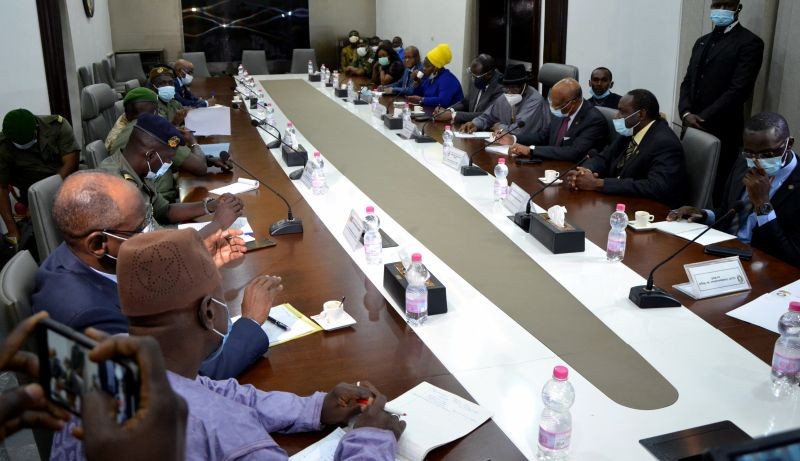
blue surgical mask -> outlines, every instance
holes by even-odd
[[[380,57],[378,60],[380,65],[383,66],[388,66],[389,64],[389,58],[387,57]]]
[[[222,341],[217,349],[212,352],[205,360],[205,362],[208,362],[216,360],[222,352],[223,349],[229,337],[233,327],[233,322],[232,322],[227,304],[220,301],[212,297],[211,300],[212,301],[223,306],[225,309],[227,316],[227,329],[224,334],[220,332],[215,328],[212,327],[212,331],[222,337]]]
[[[190,86],[193,80],[193,75],[187,73],[182,79],[182,83],[186,86]]]
[[[627,117],[623,118],[614,119],[613,121],[615,129],[620,135],[628,137],[632,136],[634,128],[639,125],[640,122],[632,127],[628,128],[626,124],[626,120],[641,111],[636,111]]]
[[[600,100],[604,99],[610,95],[610,89],[606,90],[605,92],[599,95],[590,87],[590,91],[594,98]]]
[[[758,162],[767,175],[767,176],[772,177],[776,176],[777,174],[783,166],[783,162],[788,146],[789,140],[787,140],[785,148],[782,155],[776,157],[764,158],[759,159]],[[748,168],[752,169],[757,168],[755,160],[749,158],[745,158]]]
[[[37,142],[37,138],[35,138],[29,142],[24,144],[20,144],[14,143],[12,144],[18,149],[23,150],[27,150],[34,146]]]
[[[175,88],[171,84],[166,86],[160,87],[157,89],[159,98],[164,102],[168,102],[175,98]]]
[[[156,151],[156,155],[161,163],[161,165],[157,171],[153,172],[151,169],[149,161],[147,163],[148,167],[148,171],[145,178],[151,180],[155,180],[167,173],[170,168],[172,164],[171,162],[167,163],[163,161],[158,153]]]
[[[402,53],[403,49],[402,47],[396,47],[398,48],[394,48],[394,49],[398,54]]]
[[[711,9],[710,12],[710,18],[713,24],[717,27],[726,27],[733,23],[735,18],[735,12],[730,10],[722,9]]]
[[[568,115],[562,112],[565,107],[570,103],[568,101],[568,103],[564,105],[560,108],[553,108],[551,104],[548,104],[548,106],[552,115],[558,118],[564,118],[568,116]]]

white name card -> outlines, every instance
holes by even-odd
[[[399,135],[405,139],[411,139],[414,135],[416,133],[417,129],[416,125],[411,121],[404,121],[402,131]]]
[[[360,239],[364,229],[363,220],[354,209],[351,211],[343,231],[343,235],[350,246],[352,251],[354,251],[361,246]]]
[[[443,154],[443,163],[447,166],[456,170],[459,170],[463,166],[468,165],[468,157],[466,152],[462,150],[452,147],[448,148],[450,149],[445,148]]]
[[[381,104],[376,104],[373,109],[373,115],[378,118],[382,118],[387,112],[387,108]]]
[[[689,283],[673,286],[677,289],[695,299],[703,299],[738,292],[750,290],[751,286],[738,256],[734,256],[711,261],[688,264],[684,266],[686,272],[689,279]]]
[[[504,206],[512,213],[524,212],[526,209],[531,196],[523,189],[514,183],[511,183],[507,197],[503,202]]]
[[[303,173],[300,180],[303,185],[307,187],[307,189],[311,190],[312,188],[312,169],[311,167],[307,165],[304,169]]]

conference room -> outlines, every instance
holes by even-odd
[[[800,460],[800,246],[794,128],[800,125],[798,94],[790,78],[797,65],[793,3],[764,0],[404,0],[223,0],[39,0],[2,3],[2,57],[9,65],[1,84],[0,182],[8,194],[0,201],[2,338],[0,411],[2,459],[110,459],[117,456],[193,459],[616,460]],[[126,379],[110,394],[93,385],[72,392],[70,370],[87,360]],[[47,356],[57,338],[77,345],[57,358]]]

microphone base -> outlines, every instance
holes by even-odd
[[[468,165],[466,166],[462,166],[460,170],[462,176],[479,176],[488,175],[488,173],[477,166],[473,165]]]
[[[531,223],[531,213],[519,212],[513,216],[513,222],[519,227],[526,232],[529,232]]]
[[[632,287],[629,293],[629,298],[634,304],[643,309],[656,308],[680,307],[681,303],[676,299],[663,290],[656,287],[654,287],[650,290],[647,289],[646,285]]]
[[[304,168],[300,168],[290,173],[288,176],[291,180],[300,180],[303,175],[305,169]]]
[[[418,135],[414,137],[415,142],[418,143],[435,143],[436,141],[435,139],[430,136],[426,135]]]
[[[280,141],[276,139],[272,142],[268,143],[267,146],[268,149],[272,149],[280,147],[282,145],[281,141]]]
[[[274,222],[269,229],[270,236],[293,234],[303,233],[303,228],[302,221],[298,219],[293,219],[291,220],[285,219]]]

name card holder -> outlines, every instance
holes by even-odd
[[[448,148],[450,149],[445,148],[443,152],[443,163],[447,166],[459,172],[462,166],[467,166],[469,162],[467,154],[465,151],[452,147]]]
[[[511,183],[507,197],[503,202],[503,204],[507,210],[514,214],[524,212],[531,197],[528,193],[515,183]]]
[[[387,113],[387,108],[381,104],[376,104],[374,108],[373,109],[373,115],[378,118],[383,118]]]
[[[304,167],[302,175],[300,179],[300,182],[309,190],[313,189],[312,188],[312,169],[308,167]]]
[[[355,251],[362,245],[361,241],[361,237],[364,231],[364,225],[363,220],[354,209],[351,211],[344,228],[343,234],[351,249],[351,251]]]
[[[406,140],[413,139],[417,133],[417,128],[415,124],[411,121],[404,121],[403,124],[402,132],[397,134],[397,135]]]
[[[688,283],[674,285],[673,287],[690,297],[697,300],[750,290],[751,286],[738,256],[689,264],[683,266],[689,279]]]

